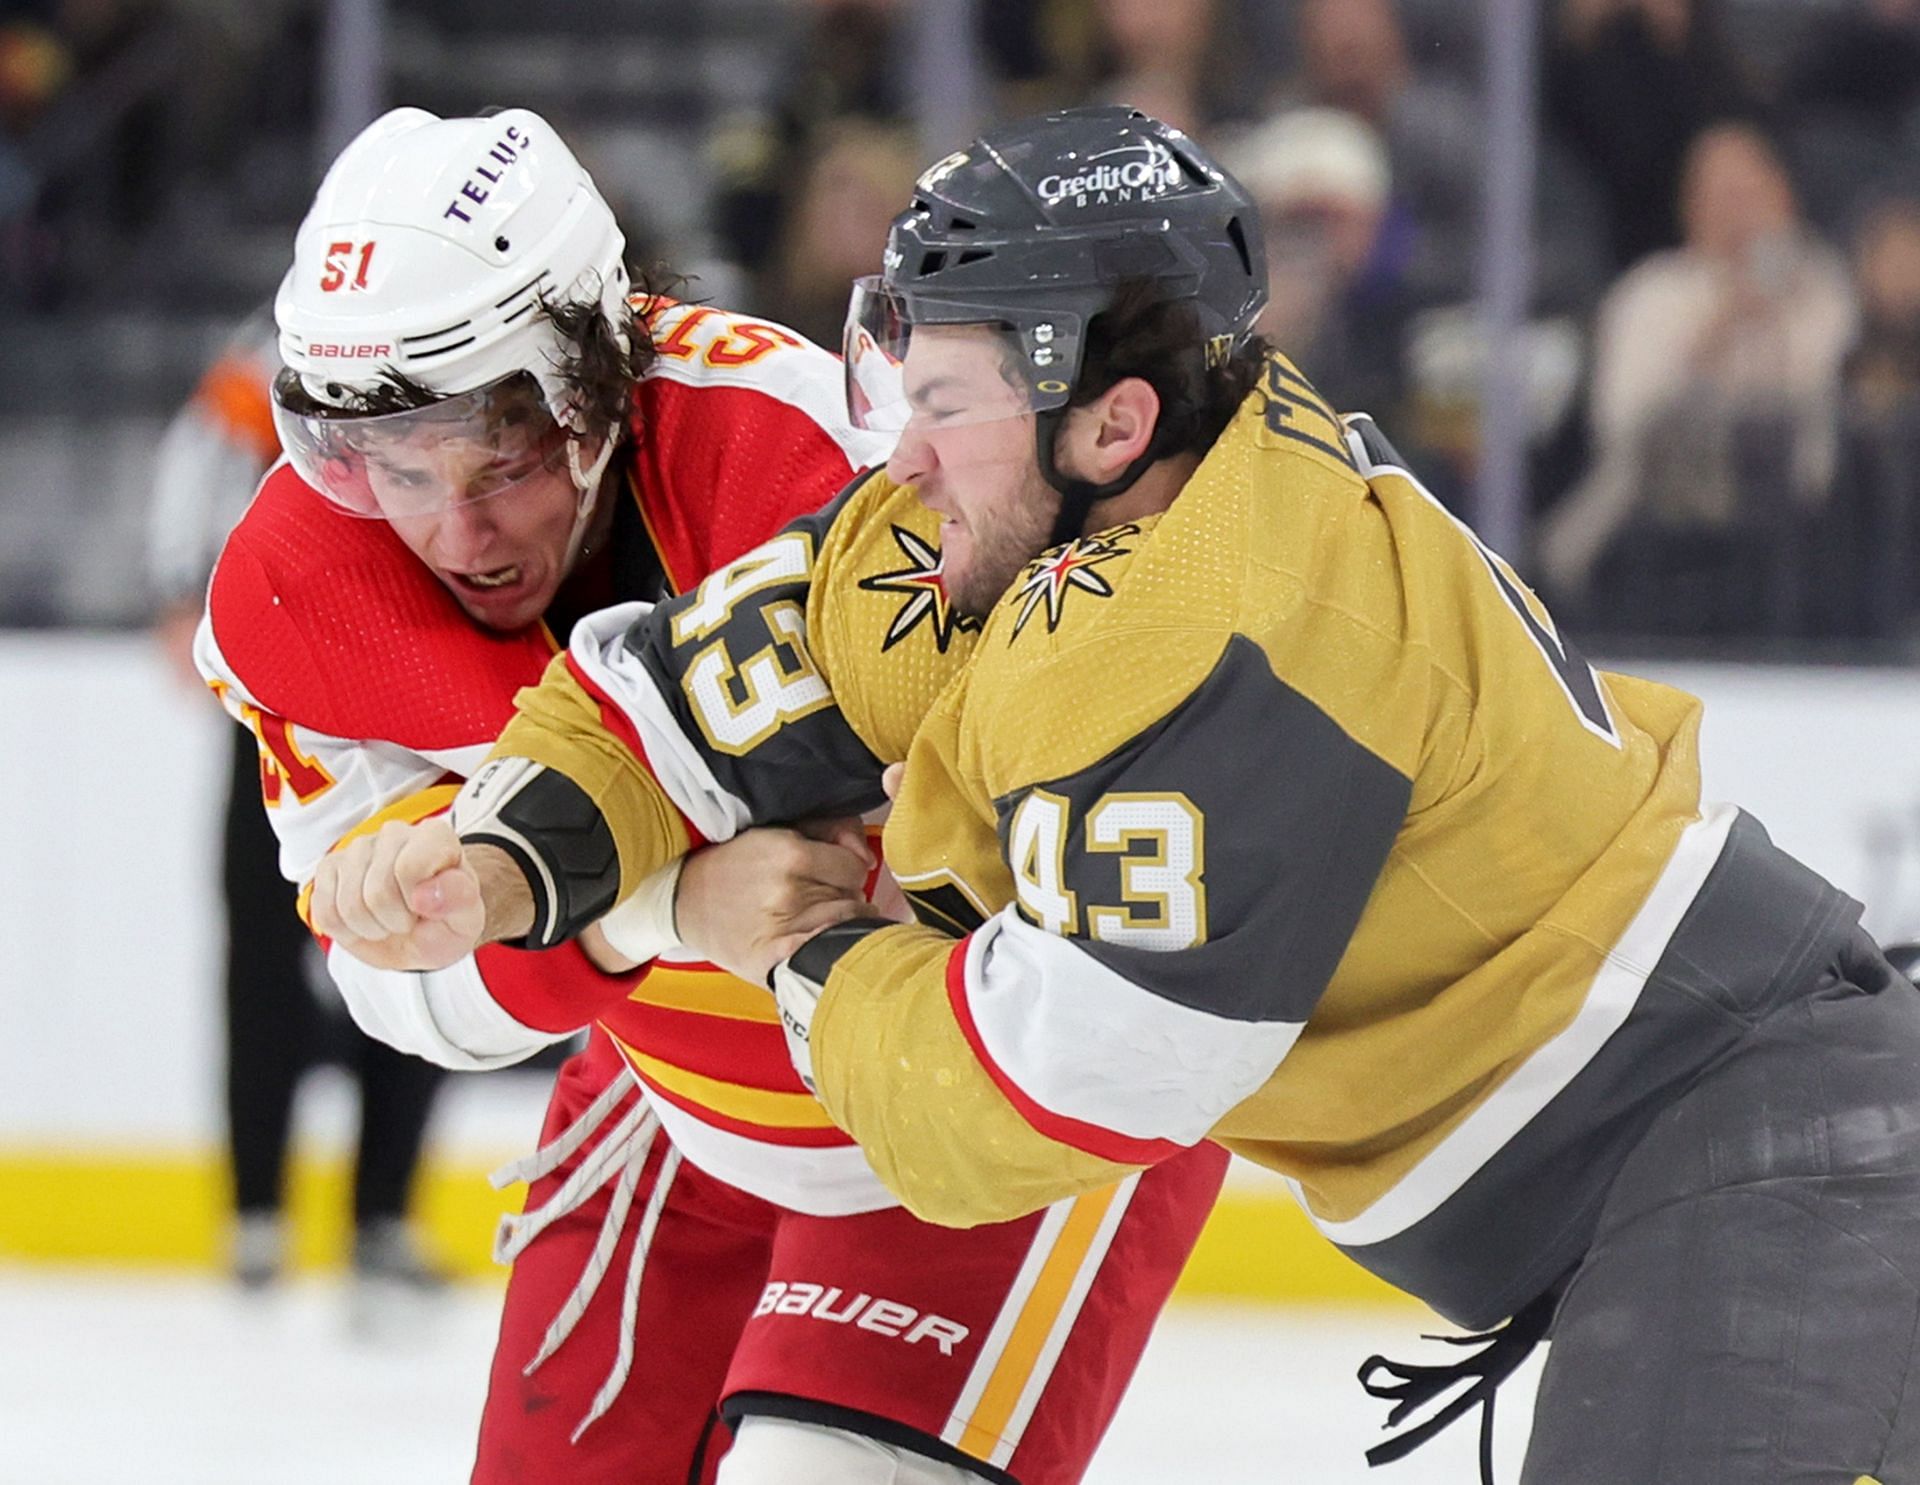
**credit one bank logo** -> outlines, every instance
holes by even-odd
[[[1141,141],[1088,157],[1074,173],[1057,172],[1041,178],[1036,187],[1048,205],[1072,204],[1078,206],[1149,200],[1179,186],[1184,178],[1180,163],[1157,141]]]

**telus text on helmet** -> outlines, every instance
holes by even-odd
[[[442,216],[469,223],[473,220],[462,202],[481,205],[489,199],[491,188],[499,183],[508,169],[515,163],[530,141],[516,126],[508,126],[490,149],[485,159],[475,167],[455,198],[444,211]],[[489,184],[485,189],[477,185],[476,178]]]
[[[1163,150],[1156,147],[1144,151],[1128,150],[1135,157],[1118,163],[1089,163],[1090,167],[1072,175],[1054,174],[1041,178],[1036,189],[1052,205],[1073,197],[1076,205],[1140,199],[1174,188],[1182,182],[1181,166]]]

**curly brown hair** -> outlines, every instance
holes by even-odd
[[[1159,458],[1186,452],[1203,453],[1212,446],[1260,378],[1272,345],[1260,335],[1248,334],[1218,356],[1201,335],[1196,309],[1189,300],[1167,300],[1153,278],[1126,279],[1118,286],[1111,304],[1090,322],[1071,404],[1088,404],[1124,378],[1137,377],[1150,383],[1161,401],[1153,448]]]

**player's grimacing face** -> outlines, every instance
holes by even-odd
[[[1035,453],[1035,421],[1024,391],[1007,380],[1002,339],[996,331],[973,327],[923,327],[915,332],[905,357],[904,374],[912,415],[888,464],[888,474],[896,483],[912,486],[919,501],[942,517],[941,538],[946,592],[958,612],[974,616],[986,615],[1026,564],[1047,545],[1060,498],[1040,475]]]
[[[567,574],[568,551],[578,512],[578,496],[563,459],[528,460],[523,452],[477,441],[402,440],[367,453],[367,481],[395,533],[450,591],[470,618],[489,629],[511,632],[535,621],[544,613]]]

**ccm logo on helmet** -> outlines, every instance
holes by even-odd
[[[804,1282],[769,1281],[754,1312],[755,1319],[772,1314],[806,1316],[833,1324],[851,1324],[884,1336],[902,1338],[908,1345],[930,1339],[946,1357],[954,1354],[954,1347],[968,1338],[969,1328],[931,1313],[923,1315],[913,1308],[888,1299],[877,1299],[863,1293],[842,1304],[842,1289]]]
[[[1089,168],[1073,175],[1052,174],[1043,178],[1036,189],[1051,205],[1072,197],[1077,205],[1145,199],[1180,185],[1183,176],[1179,165],[1159,144],[1130,145],[1089,160]],[[1135,156],[1117,163],[1095,163],[1121,153]]]
[[[509,126],[489,150],[485,159],[475,167],[455,198],[443,212],[443,218],[453,218],[470,224],[473,219],[462,205],[463,201],[477,205],[484,204],[491,195],[491,186],[496,186],[531,141],[514,126]],[[475,177],[488,183],[488,189],[476,186]],[[499,168],[488,169],[489,163]]]
[[[394,348],[387,343],[353,345],[321,342],[312,342],[305,348],[308,357],[322,357],[332,359],[370,359],[378,357],[392,358]]]

